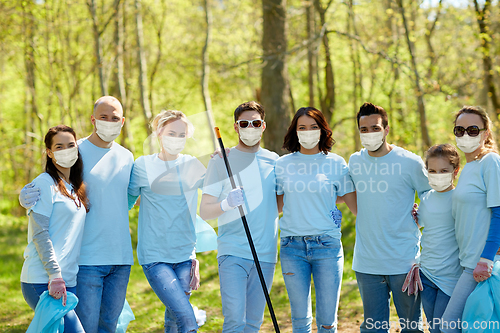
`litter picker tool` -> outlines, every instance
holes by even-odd
[[[245,231],[249,244],[254,261],[257,269],[258,274],[268,307],[273,322],[274,328],[276,333],[280,332],[279,328],[268,291],[266,285],[258,257],[248,225],[246,217],[241,204],[238,208]],[[226,168],[232,188],[235,190],[236,186],[223,143],[220,132],[218,127],[215,127],[215,131],[216,135],[223,157]]]

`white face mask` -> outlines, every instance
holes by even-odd
[[[453,173],[449,173],[433,174],[429,173],[428,176],[429,185],[436,191],[440,192],[445,190],[452,185],[453,179]]]
[[[61,167],[66,168],[71,168],[75,163],[78,159],[78,147],[76,146],[74,147],[62,150],[54,151],[53,152],[55,163]]]
[[[111,122],[95,119],[96,132],[99,137],[104,141],[107,142],[111,142],[115,140],[120,134],[122,126],[122,122],[121,121],[115,122]]]
[[[297,134],[299,142],[303,148],[308,149],[312,149],[317,145],[320,140],[321,130],[317,129],[319,130],[298,131],[297,130]]]
[[[186,143],[186,137],[175,137],[164,135],[165,136],[161,136],[161,140],[163,148],[171,155],[176,155],[180,153],[184,148]]]
[[[461,137],[456,137],[456,139],[457,147],[465,153],[471,153],[475,151],[476,149],[480,147],[481,143],[481,138],[482,138],[481,134],[477,136],[473,137],[471,137],[466,133]]]
[[[239,135],[241,140],[245,145],[250,147],[254,146],[261,140],[262,132],[262,127],[256,128],[250,127],[248,128],[239,128]]]
[[[384,141],[384,131],[379,131],[381,132],[361,133],[360,134],[360,139],[363,146],[369,151],[375,151],[379,149],[383,143]]]

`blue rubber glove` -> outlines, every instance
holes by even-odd
[[[243,191],[242,187],[239,187],[229,192],[228,196],[221,202],[220,206],[223,211],[227,211],[235,208],[238,206],[243,205],[244,201],[243,196]]]
[[[34,183],[30,183],[26,185],[22,188],[22,189],[19,196],[19,200],[20,204],[23,208],[28,209],[35,205],[36,203],[40,198],[40,188],[36,187],[35,187]]]

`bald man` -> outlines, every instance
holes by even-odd
[[[131,152],[114,141],[119,135],[125,120],[121,104],[115,97],[105,96],[96,100],[91,118],[94,129],[90,136],[78,141],[79,151],[82,157],[84,166],[84,181],[87,186],[87,193],[91,207],[86,217],[77,278],[77,294],[79,301],[76,311],[86,333],[115,333],[118,319],[123,307],[133,258],[131,239],[129,229],[127,189],[134,160]],[[21,193],[20,202],[25,203],[23,199]]]

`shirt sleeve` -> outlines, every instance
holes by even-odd
[[[49,231],[50,217],[36,213],[32,211],[29,215],[30,223],[32,227],[33,235],[32,239],[45,270],[49,276],[49,281],[55,278],[62,278],[61,271],[55,253],[52,242],[50,238]]]
[[[483,178],[486,189],[486,203],[488,208],[500,206],[500,157],[496,154],[490,154],[484,157],[487,159],[485,164],[483,174]]]
[[[141,161],[144,159],[138,158],[134,163],[132,168],[128,189],[128,194],[133,197],[137,198],[140,194],[141,190],[141,165]]]
[[[54,196],[55,192],[54,186],[57,186],[52,179],[45,179],[41,177],[37,177],[33,182],[35,186],[40,188],[40,198],[35,205],[31,207],[28,211],[29,214],[32,211],[39,214],[50,217],[52,213],[54,201]]]
[[[221,159],[216,154],[209,162],[207,168],[203,186],[203,194],[207,194],[218,198],[223,190],[223,186],[221,178],[219,172],[218,164],[216,159]]]
[[[348,193],[354,192],[355,191],[354,184],[352,180],[350,175],[348,166],[344,160],[342,159],[340,163],[340,174],[339,183],[335,184],[337,188],[337,196],[341,197]]]
[[[492,207],[491,210],[492,212],[490,225],[488,235],[485,246],[481,255],[482,258],[485,258],[493,261],[496,254],[500,246],[500,207]]]
[[[414,162],[415,164],[414,172],[412,174],[412,183],[414,190],[418,193],[418,197],[421,198],[423,194],[430,190],[431,188],[428,181],[427,172],[425,165],[420,157],[417,156],[417,161]]]

